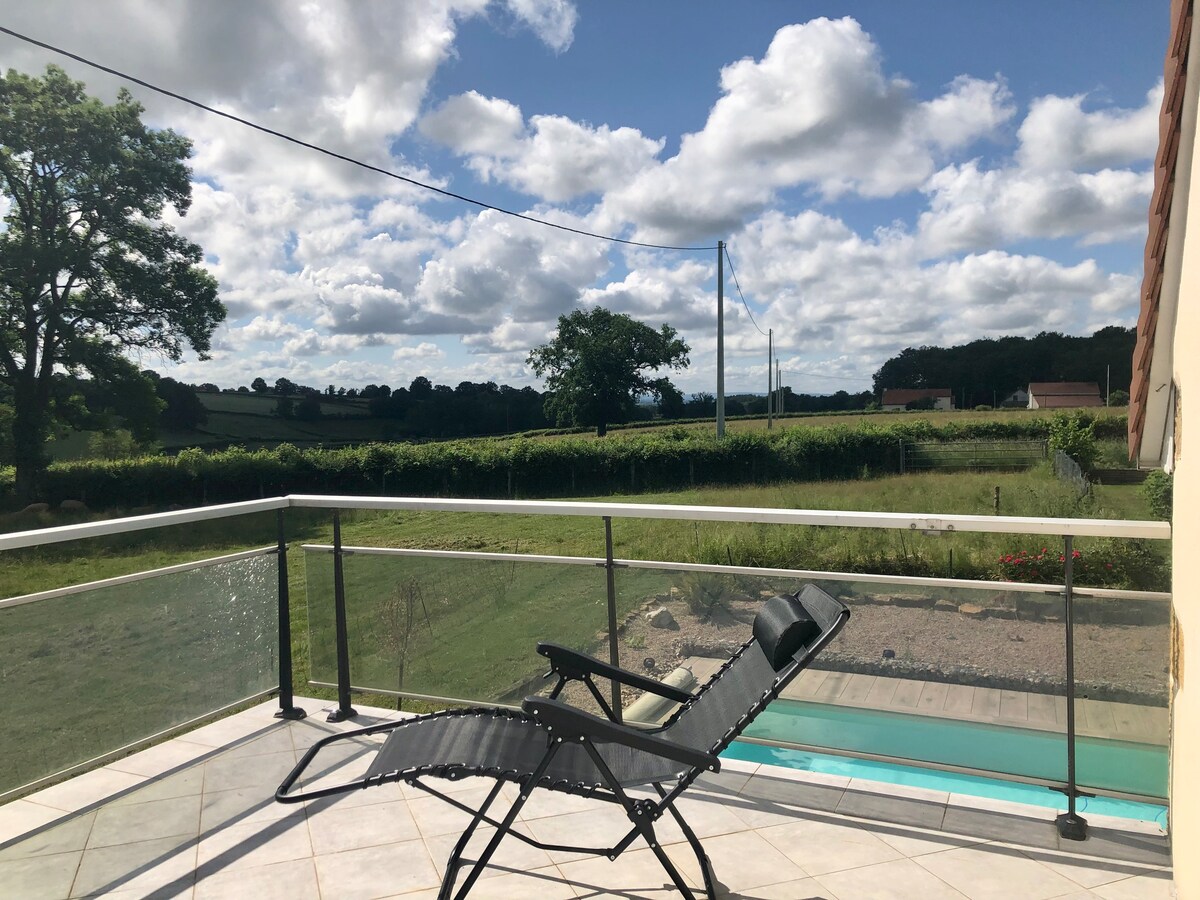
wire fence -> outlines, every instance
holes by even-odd
[[[1078,463],[1071,457],[1060,450],[1055,450],[1053,457],[1053,470],[1058,478],[1074,488],[1079,497],[1089,494],[1091,486]]]

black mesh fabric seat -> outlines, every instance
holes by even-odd
[[[639,835],[650,846],[681,893],[692,900],[696,897],[654,838],[654,822],[669,812],[677,821],[699,859],[708,897],[715,897],[715,879],[700,843],[673,803],[703,772],[720,770],[719,754],[839,632],[850,615],[846,606],[810,584],[794,596],[779,595],[765,603],[754,620],[754,635],[693,695],[553,644],[540,644],[537,651],[548,657],[559,680],[549,698],[527,697],[521,712],[491,708],[447,711],[373,726],[324,739],[310,749],[275,794],[279,802],[295,802],[400,780],[419,787],[474,816],[450,857],[439,898],[451,898],[463,850],[481,821],[495,826],[496,831],[455,897],[466,897],[501,839],[509,836],[546,849],[571,850],[617,858]],[[590,848],[543,844],[510,828],[534,788],[565,792],[623,805],[633,828],[614,847]],[[321,749],[331,743],[390,731],[362,779],[332,787],[294,793],[290,790]],[[649,730],[622,725],[591,681],[596,675],[659,694],[683,704],[662,726]],[[430,786],[424,777],[452,779],[479,775],[497,781],[483,805],[475,810]],[[565,684],[575,680],[584,682],[610,718],[604,720],[556,699]],[[506,780],[520,785],[519,796],[501,822],[486,814]],[[625,789],[649,786],[659,795],[657,800],[631,797]]]

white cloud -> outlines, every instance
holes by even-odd
[[[828,199],[850,192],[872,197],[889,196],[918,187],[933,171],[937,154],[963,147],[992,132],[1014,112],[1004,82],[959,77],[943,94],[927,102],[917,101],[911,83],[883,74],[879,49],[854,19],[820,19],[779,29],[762,59],[744,59],[721,70],[722,95],[715,103],[702,131],[684,136],[678,155],[650,169],[605,199],[622,217],[641,226],[638,232],[652,239],[686,240],[736,231],[744,218],[769,203],[781,187],[811,185]]]
[[[1150,173],[1107,169],[1092,173],[1032,171],[1017,168],[982,170],[977,161],[946,167],[931,178],[924,189],[930,197],[929,208],[919,216],[919,230],[925,252],[930,256],[1006,245],[1018,241],[1039,238],[1078,237],[1082,244],[1097,244],[1132,238],[1144,232],[1153,179]]]
[[[513,15],[528,26],[540,40],[557,53],[562,53],[572,44],[574,28],[577,21],[577,13],[573,4],[565,0],[503,0]]]
[[[424,308],[437,315],[466,318],[479,325],[470,331],[482,331],[506,313],[516,322],[546,322],[569,310],[583,291],[609,267],[608,246],[603,242],[514,220],[488,210],[473,218],[464,237],[457,245],[426,262],[414,295]],[[558,210],[554,218],[568,225],[585,225]]]
[[[1059,170],[1068,169],[1089,170],[1120,166],[1148,160],[1154,156],[1158,141],[1158,117],[1163,95],[1163,84],[1161,80],[1147,94],[1145,103],[1137,109],[1102,109],[1090,112],[1083,111],[1084,95],[1065,97],[1049,95],[1035,100],[1018,132],[1020,143],[1017,155],[1019,161],[1025,168]]]
[[[414,346],[401,346],[395,349],[392,354],[393,361],[404,362],[419,360],[441,359],[445,357],[445,353],[435,344],[431,342],[422,342]]]
[[[527,129],[519,107],[502,99],[485,97],[474,91],[452,97],[420,121],[419,128],[425,135],[470,158],[469,165],[483,181],[498,180],[547,201],[559,202],[617,187],[652,165],[665,142],[648,139],[635,129],[624,127],[611,129],[606,125],[594,127],[560,116],[533,116]]]

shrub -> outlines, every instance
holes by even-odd
[[[1055,415],[1050,421],[1048,439],[1050,451],[1060,451],[1074,459],[1085,473],[1093,470],[1097,454],[1095,427],[1094,420],[1079,413]]]
[[[1145,540],[1101,539],[1085,550],[1073,550],[1073,581],[1081,585],[1113,587],[1140,590],[1160,590],[1166,581],[1165,564]],[[1022,550],[999,557],[993,576],[1000,580],[1025,583],[1063,583],[1065,571],[1065,556],[1062,548],[1048,544],[1032,551]]]
[[[1149,504],[1151,513],[1155,518],[1168,520],[1172,519],[1173,505],[1173,476],[1161,470],[1154,470],[1149,473],[1142,487],[1142,492]]]

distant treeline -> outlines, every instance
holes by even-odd
[[[252,452],[239,448],[212,453],[191,449],[174,456],[150,456],[124,460],[59,463],[50,466],[43,481],[45,501],[55,504],[67,499],[82,500],[94,509],[230,502],[291,493],[418,496],[527,497],[587,495],[672,489],[695,484],[736,484],[774,481],[849,479],[899,471],[900,441],[929,441],[1046,438],[1051,418],[1023,417],[1018,421],[966,421],[936,426],[920,420],[890,425],[799,427],[731,433],[719,441],[707,431],[672,428],[646,434],[612,436],[605,440],[484,440],[415,444],[370,444],[353,448],[300,450],[290,445]],[[1123,437],[1126,427],[1124,417],[1095,418],[1097,437]],[[0,483],[0,491],[11,498],[12,483]]]
[[[873,385],[877,395],[887,388],[949,388],[953,390],[955,404],[968,408],[1002,402],[1007,396],[1033,382],[1096,382],[1103,396],[1108,374],[1112,390],[1127,391],[1131,382],[1135,329],[1109,325],[1088,337],[1076,337],[1045,331],[1032,338],[1010,337],[978,340],[950,348],[930,347],[908,348],[886,362],[873,377]]]

